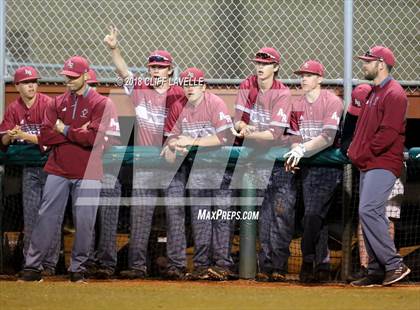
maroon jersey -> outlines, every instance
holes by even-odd
[[[166,92],[160,93],[152,87],[145,83],[141,84],[137,83],[133,90],[126,87],[126,92],[132,96],[133,103],[135,110],[138,128],[137,143],[141,146],[162,146],[164,139],[164,128],[168,112],[175,101],[184,97],[184,93],[181,87],[173,84]]]
[[[285,128],[289,127],[291,109],[291,105],[290,101],[291,95],[289,88],[282,84],[280,81],[274,80],[273,84],[270,90],[263,92],[259,90],[258,85],[257,76],[254,75],[249,77],[240,84],[240,89],[236,101],[235,121],[239,121],[241,120],[250,125],[255,126],[257,131],[263,131],[270,130],[276,140],[283,135]]]
[[[109,116],[110,118],[108,126],[107,126],[104,139],[105,139],[105,146],[104,144],[105,149],[114,145],[119,145],[121,144],[120,139],[120,129],[118,115],[115,105],[111,100],[108,100],[107,103],[106,108],[106,112]]]
[[[108,98],[99,94],[91,88],[88,88],[83,95],[78,95],[68,92],[55,98],[55,100],[51,107],[47,110],[43,126],[41,127],[40,144],[52,147],[49,157],[44,169],[48,173],[64,177],[70,179],[89,179],[98,180],[102,178],[103,171],[102,164],[102,158],[104,138],[105,131],[109,124],[109,115],[104,113]],[[64,134],[56,132],[53,128],[56,123],[57,119],[61,119],[66,126]],[[81,127],[89,122],[89,124],[86,129]]]
[[[348,150],[348,154],[353,164],[363,171],[374,169],[386,169],[391,171],[397,178],[401,175],[403,164],[403,153],[405,137],[405,119],[408,102],[407,97],[403,88],[396,81],[389,77],[382,82],[381,85],[374,86],[367,102],[363,104],[360,115],[357,122],[355,134]]]
[[[165,127],[165,136],[178,135],[183,135],[195,138],[217,135],[222,144],[227,142],[224,131],[233,127],[232,121],[225,103],[221,98],[209,92],[205,92],[201,103],[197,106],[188,103],[186,98],[177,101],[172,107],[168,116],[168,121]]]
[[[34,102],[30,108],[27,107],[21,98],[16,99],[16,100],[9,104],[5,112],[4,118],[0,126],[0,131],[3,132],[13,129],[17,125],[21,127],[21,130],[30,134],[37,135],[39,139],[39,136],[41,127],[46,109],[52,104],[53,100],[52,98],[44,94],[38,93],[36,97]],[[3,150],[7,150],[7,146],[1,145]],[[1,143],[1,138],[4,133],[0,135],[0,145]]]
[[[305,96],[301,96],[293,101],[293,108],[289,132],[296,135],[300,135],[305,143],[306,142],[320,135],[324,135],[333,138],[331,135],[331,131],[338,131],[341,117],[343,110],[343,101],[333,93],[327,90],[322,89],[318,98],[314,102],[310,103],[307,100]]]

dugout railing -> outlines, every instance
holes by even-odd
[[[337,255],[334,280],[345,281],[352,272],[358,268],[357,245],[355,233],[357,225],[358,187],[358,181],[355,170],[347,159],[338,149],[329,149],[307,159],[303,159],[302,164],[311,165],[330,165],[343,167],[343,181],[341,185],[329,214],[330,234],[330,246]],[[10,258],[5,260],[5,249],[10,247],[7,230],[13,229],[14,225],[10,225],[11,214],[21,214],[21,200],[15,195],[20,196],[19,179],[19,173],[15,174],[12,182],[7,181],[11,174],[6,172],[26,165],[33,166],[42,166],[47,158],[47,154],[41,155],[36,147],[28,145],[11,145],[6,153],[0,152],[0,172],[0,193],[1,197],[0,220],[0,274],[10,273]],[[243,147],[221,147],[195,159],[210,167],[225,164],[232,169],[240,171],[240,185],[236,184],[235,189],[240,199],[236,207],[244,211],[254,211],[258,209],[257,200],[261,201],[261,193],[252,182],[253,174],[258,173],[258,166],[266,162],[281,164],[286,148],[273,148],[264,153],[257,152],[251,148]],[[410,258],[407,263],[413,271],[413,280],[418,281],[420,272],[420,200],[418,194],[420,187],[420,161],[418,157],[420,153],[420,148],[411,148],[407,154],[407,191],[402,208],[402,215],[396,231],[396,242],[397,248],[403,249],[403,255]],[[153,167],[157,169],[166,169],[168,164],[159,155],[161,149],[150,147],[113,147],[104,154],[104,165],[116,163],[126,167]],[[257,241],[258,225],[256,220],[241,220],[237,226],[236,233],[239,237],[240,245],[238,266],[240,277],[246,279],[253,279],[257,271]],[[291,247],[291,259],[289,259],[289,270],[299,270],[300,261],[296,258],[299,254],[299,237],[301,232],[299,226],[299,220],[303,213],[301,194],[298,194],[296,206],[296,231]],[[10,199],[10,192],[14,192],[14,198]],[[14,221],[23,221],[14,217]],[[21,224],[14,227],[22,228]],[[127,190],[123,195],[131,192]],[[125,177],[131,177],[130,173]]]

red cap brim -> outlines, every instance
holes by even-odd
[[[95,79],[90,79],[92,80],[87,80],[86,82],[87,84],[91,84],[100,83]]]
[[[151,62],[147,64],[147,66],[151,66],[155,65],[168,67],[172,65],[171,64],[170,62]]]
[[[299,71],[294,71],[295,74],[299,75],[306,74],[304,73],[308,74],[312,74],[320,76],[323,76],[321,75],[317,72],[312,71],[308,70],[297,70]]]
[[[60,75],[64,75],[74,77],[79,77],[83,74],[79,74],[75,72],[66,70],[64,70],[60,72]]]
[[[357,56],[357,58],[358,58],[365,61],[373,61],[378,60],[378,59],[374,57],[364,56]]]
[[[36,81],[40,78],[38,77],[26,77],[21,79],[18,81],[13,82],[16,84],[26,81],[32,81],[30,80]]]
[[[268,63],[273,63],[278,64],[278,62],[276,60],[272,59],[267,59],[256,58],[252,59],[253,62]]]

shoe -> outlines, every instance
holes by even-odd
[[[193,272],[189,273],[186,274],[186,279],[189,280],[193,281],[198,280],[209,280],[210,278],[209,272],[207,267],[201,267],[199,268],[195,268]]]
[[[41,271],[41,275],[44,277],[48,277],[55,276],[55,269],[51,268],[43,268],[45,269]]]
[[[94,278],[94,277],[98,270],[99,269],[97,265],[93,264],[92,264],[88,266],[87,266],[85,271],[84,274],[86,278]]]
[[[271,275],[267,273],[263,272],[260,272],[256,274],[255,280],[258,282],[269,282],[271,277]]]
[[[361,266],[359,270],[348,277],[347,281],[352,282],[363,278],[367,276],[368,275],[368,271],[366,267],[362,266]]]
[[[74,283],[86,283],[86,280],[83,273],[79,272],[70,272],[70,281]]]
[[[270,279],[273,282],[286,282],[286,273],[281,271],[276,271],[272,273]]]
[[[233,273],[230,269],[223,267],[217,266],[213,266],[208,269],[208,270],[210,277],[212,280],[221,281],[231,280],[235,280],[239,279],[239,275],[235,273]]]
[[[361,279],[351,282],[350,285],[354,287],[368,287],[381,286],[383,281],[383,276],[373,275],[369,275]]]
[[[97,279],[101,279],[104,280],[108,279],[114,274],[114,270],[107,268],[98,268],[96,272],[93,276],[93,278]]]
[[[301,270],[299,276],[299,281],[302,283],[314,283],[315,281],[314,271],[313,264],[312,262],[303,262],[301,268]]]
[[[385,278],[382,284],[385,286],[390,285],[401,280],[408,275],[411,271],[406,265],[402,263],[397,269],[388,271],[386,273]]]
[[[145,270],[137,269],[129,269],[131,270],[127,270],[120,272],[120,277],[124,279],[128,279],[132,280],[137,279],[142,279],[146,278],[147,274]]]
[[[31,269],[24,269],[21,274],[21,275],[18,280],[20,281],[29,282],[41,282],[43,281],[42,276],[40,271]]]
[[[168,268],[168,269],[166,272],[166,278],[170,280],[185,280],[186,278],[186,273],[184,269],[179,268],[172,266]]]

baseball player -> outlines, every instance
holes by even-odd
[[[348,148],[351,142],[356,126],[357,120],[361,110],[362,105],[366,104],[369,96],[373,88],[368,84],[360,84],[353,89],[351,99],[352,99],[347,112],[343,127],[341,138],[341,152],[346,156]],[[389,221],[389,226],[388,228],[391,239],[394,239],[395,231],[395,224],[394,222],[400,218],[401,206],[401,199],[404,194],[404,177],[399,177],[396,181],[386,204],[386,209],[385,214]],[[360,221],[359,223],[357,232],[358,238],[360,265],[360,270],[351,276],[352,281],[358,280],[367,276],[368,272],[367,268],[369,260],[364,241],[364,239]]]
[[[52,148],[47,162],[44,169],[48,174],[45,185],[38,219],[32,233],[30,245],[25,260],[25,266],[21,281],[38,281],[43,280],[40,272],[42,262],[55,237],[57,227],[61,227],[68,197],[72,197],[74,225],[76,229],[69,270],[71,282],[78,282],[84,281],[85,264],[88,259],[96,216],[102,176],[102,159],[104,135],[106,127],[109,123],[109,117],[104,114],[108,99],[90,88],[87,84],[89,65],[85,58],[78,56],[73,56],[67,60],[61,73],[65,78],[68,91],[55,98],[53,105],[46,111],[44,124],[41,128],[40,144]]]
[[[87,276],[100,279],[107,279],[114,274],[117,263],[117,246],[116,242],[119,210],[119,199],[121,196],[121,184],[119,180],[119,166],[108,164],[104,166],[104,173],[100,195],[102,204],[99,207],[97,216],[96,229],[98,233],[98,237],[96,238],[94,229],[94,235],[92,239],[92,245],[89,260],[87,264]],[[120,131],[118,117],[115,104],[109,100],[106,108],[110,114],[110,122],[105,134],[105,150],[114,145],[120,145]],[[88,73],[90,78],[86,82],[91,88],[95,90],[98,83],[95,71],[91,68]]]
[[[293,108],[291,120],[291,133],[299,135],[303,142],[293,144],[290,151],[284,155],[287,159],[285,163],[286,170],[294,170],[302,157],[309,157],[327,148],[333,144],[338,130],[343,108],[342,100],[330,91],[321,89],[324,73],[324,66],[317,61],[308,60],[295,73],[301,76],[301,85],[304,95],[293,102]],[[308,283],[316,281],[323,282],[329,281],[330,275],[330,270],[328,246],[328,228],[326,222],[326,218],[335,191],[342,178],[342,168],[329,166],[312,166],[302,165],[299,174],[302,182],[304,206],[303,233],[301,246],[303,259],[300,275],[300,282]]]
[[[173,73],[172,57],[169,52],[162,50],[155,51],[150,54],[147,65],[150,77],[140,80],[131,73],[120,53],[117,38],[117,29],[111,25],[110,32],[105,38],[105,42],[111,51],[113,61],[119,74],[126,82],[125,89],[127,94],[131,96],[135,109],[138,128],[137,145],[142,146],[155,146],[162,147],[164,139],[164,125],[166,121],[168,111],[173,103],[184,96],[182,88],[177,85],[171,85],[170,80]],[[130,213],[131,227],[129,249],[129,270],[121,272],[121,276],[128,279],[145,278],[147,274],[147,251],[153,216],[158,196],[163,194],[167,199],[173,195],[177,195],[183,190],[185,181],[180,178],[180,174],[174,178],[169,187],[161,191],[154,188],[161,188],[164,181],[168,179],[168,172],[161,170],[135,167],[132,198],[133,206]],[[166,205],[167,245],[168,266],[166,276],[170,279],[183,279],[185,275],[186,260],[185,212],[183,207]]]
[[[204,72],[194,67],[181,72],[180,77],[186,98],[183,98],[172,106],[168,118],[174,121],[178,120],[172,130],[166,126],[165,134],[169,136],[167,146],[163,152],[165,156],[179,148],[190,146],[209,147],[222,145],[233,141],[231,130],[233,126],[228,110],[223,100],[215,95],[205,91],[207,87],[204,83]],[[194,244],[194,271],[186,277],[192,280],[202,280],[210,278],[217,280],[226,280],[232,276],[233,261],[231,255],[231,221],[226,219],[218,219],[212,220],[199,218],[199,214],[218,210],[229,211],[231,208],[230,201],[212,205],[203,206],[192,203],[191,208],[191,216]],[[209,168],[199,167],[191,170],[189,177],[189,183],[194,184],[194,188],[189,188],[190,198],[197,199],[201,197],[213,197],[213,204],[217,203],[218,199],[229,199],[232,190],[226,189],[218,189],[222,185],[215,180],[223,180],[227,183],[225,171]],[[223,174],[218,176],[219,172]]]
[[[261,152],[265,152],[268,148],[285,144],[283,137],[285,130],[289,125],[291,109],[290,90],[276,79],[279,70],[280,54],[274,48],[264,47],[259,50],[253,59],[255,66],[256,74],[248,77],[240,86],[240,90],[236,100],[235,125],[236,135],[245,139],[242,144],[252,146]],[[259,227],[259,236],[260,248],[258,261],[259,265],[259,271],[256,277],[258,281],[285,281],[287,271],[287,261],[289,254],[289,237],[293,232],[294,223],[285,221],[288,217],[280,215],[294,213],[295,196],[293,184],[293,175],[286,172],[282,164],[276,161],[264,167],[259,167],[255,174],[261,185],[256,186],[264,188],[264,199],[260,210]]]
[[[404,89],[389,75],[395,63],[395,56],[389,48],[382,46],[375,46],[359,58],[364,61],[362,68],[366,80],[372,80],[374,85],[367,102],[362,106],[353,140],[348,150],[348,155],[352,162],[360,171],[360,187],[359,218],[361,222],[366,249],[369,256],[368,275],[361,279],[350,283],[354,286],[390,285],[403,279],[410,273],[410,269],[404,264],[402,258],[397,252],[393,241],[388,231],[388,220],[385,215],[385,206],[396,180],[401,174],[403,167],[403,154],[405,135],[405,118],[407,107],[407,98]]]
[[[0,125],[0,146],[1,150],[6,151],[8,146],[12,143],[19,144],[32,144],[37,145],[38,143],[43,116],[48,106],[52,104],[53,99],[46,95],[37,92],[39,76],[35,68],[29,66],[25,66],[17,69],[14,76],[15,87],[19,93],[19,98],[9,104],[6,110],[3,121]],[[39,167],[23,166],[22,187],[23,208],[24,224],[24,238],[23,257],[27,253],[32,232],[37,219],[44,186],[46,180],[47,174],[43,171],[43,167]],[[49,250],[42,263],[42,275],[49,276],[55,274],[55,266],[58,260],[61,243],[60,238],[56,238],[53,244]]]

